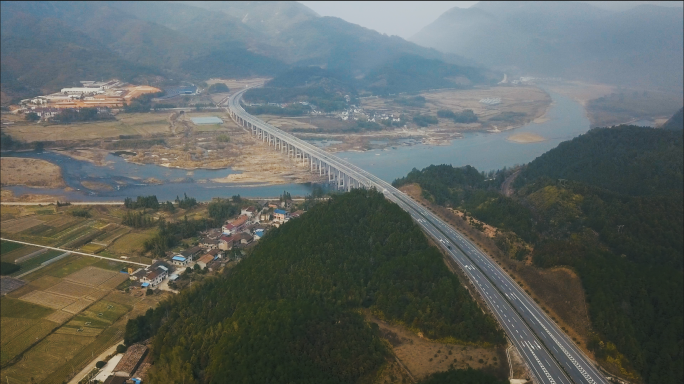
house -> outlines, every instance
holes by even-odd
[[[268,204],[268,207],[271,208],[278,208],[278,204],[274,202],[272,202]]]
[[[219,250],[224,250],[224,251],[232,249],[233,246],[238,239],[237,239],[235,235],[230,235],[232,236],[223,235],[219,240]]]
[[[122,358],[116,366],[113,371],[113,376],[124,377],[130,377],[135,371],[139,365],[142,361],[148,350],[146,346],[139,344],[134,344],[129,346],[126,352]]]
[[[222,226],[222,233],[227,235],[231,235],[235,233],[236,232],[236,228],[233,224],[229,223],[227,223]]]
[[[197,264],[201,267],[199,268],[205,269],[209,263],[213,261],[214,259],[214,257],[212,255],[206,254],[204,255],[198,259]]]
[[[271,219],[271,213],[268,211],[264,212],[262,212],[259,216],[259,221],[270,221]]]
[[[189,262],[190,261],[186,258],[180,255],[176,255],[172,257],[171,261],[174,265],[181,266],[186,266]]]
[[[254,239],[253,236],[248,233],[242,232],[237,235],[241,244],[247,244],[251,243]]]
[[[231,224],[238,229],[244,225],[248,222],[249,218],[247,215],[242,215],[242,214],[235,219],[231,221]]]
[[[297,218],[301,216],[301,215],[305,213],[306,212],[302,210],[298,210],[290,214],[290,218]]]
[[[207,252],[207,254],[211,255],[215,259],[219,259],[223,258],[224,254],[225,253],[221,250],[217,249],[212,249]]]
[[[256,229],[254,233],[254,239],[257,240],[261,239],[264,236],[265,232],[263,229]]]
[[[199,246],[195,246],[181,252],[181,256],[187,258],[190,262],[204,250]]]
[[[207,249],[217,249],[219,245],[219,240],[217,239],[204,238],[199,241],[199,246],[206,250]]]
[[[148,284],[145,286],[151,286],[153,287],[161,283],[168,275],[171,271],[171,267],[166,263],[162,261],[158,261],[148,267],[142,271],[145,273],[136,278],[141,281],[142,284]]]
[[[283,223],[287,219],[289,215],[287,211],[280,209],[275,209],[274,212],[274,220]]]
[[[245,215],[249,218],[251,218],[255,216],[257,212],[256,208],[252,206],[246,208],[241,210],[241,215]]]

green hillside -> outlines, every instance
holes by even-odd
[[[521,260],[527,258],[526,249],[511,245],[523,241],[532,247],[531,261],[540,267],[570,266],[580,277],[586,293],[593,332],[589,346],[603,363],[637,371],[646,383],[671,384],[682,382],[684,349],[681,342],[684,336],[684,239],[684,212],[682,186],[683,139],[681,133],[642,127],[623,126],[609,129],[596,129],[551,150],[524,167],[515,183],[517,191],[511,198],[498,193],[504,177],[510,175],[510,171],[501,171],[487,177],[471,167],[431,166],[421,171],[415,170],[394,182],[397,186],[412,183],[420,183],[425,197],[437,203],[466,211],[475,218],[500,229],[494,240],[505,255]]]
[[[253,252],[226,275],[210,280],[197,288],[180,294],[144,316],[128,321],[125,339],[127,344],[152,336],[155,364],[150,374],[151,383],[194,382],[278,382],[307,383],[355,383],[368,378],[384,364],[389,353],[374,324],[366,322],[358,309],[367,308],[378,317],[402,324],[430,338],[498,346],[506,341],[490,315],[484,315],[454,274],[447,269],[438,250],[428,244],[426,237],[406,213],[375,191],[356,190],[350,193],[335,196],[328,202],[317,205],[303,216],[271,232],[254,248]],[[458,374],[475,377],[466,370]],[[485,376],[491,383],[495,378]]]
[[[681,133],[630,126],[623,126],[617,129],[594,129],[570,141],[565,142],[531,162],[516,180],[517,187],[531,183],[542,177],[577,181],[622,194],[638,196],[668,195],[674,192],[681,192],[684,187],[683,171],[684,161],[682,154],[682,137]]]

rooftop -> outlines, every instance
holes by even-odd
[[[172,260],[177,261],[186,261],[186,258],[182,256],[178,255],[177,255],[173,257]]]

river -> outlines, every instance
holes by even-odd
[[[389,182],[405,175],[414,168],[422,169],[432,164],[450,164],[454,166],[472,165],[479,170],[489,171],[529,162],[559,144],[588,131],[589,123],[582,106],[570,98],[546,90],[551,96],[553,102],[546,115],[548,121],[541,123],[532,123],[517,129],[500,133],[469,133],[445,146],[433,146],[404,141],[394,147],[363,152],[340,152],[335,154]],[[65,182],[75,191],[54,190],[16,186],[6,188],[12,190],[16,196],[27,193],[63,196],[72,201],[112,201],[140,195],[155,195],[161,200],[172,200],[185,193],[202,201],[207,201],[214,197],[229,197],[238,194],[245,197],[276,197],[286,190],[294,196],[302,196],[310,193],[312,186],[307,184],[293,184],[253,186],[235,185],[211,182],[210,179],[223,177],[236,172],[230,169],[214,170],[181,170],[149,164],[141,165],[128,163],[120,157],[111,154],[107,156],[108,166],[99,166],[52,152],[24,152],[4,155],[40,158],[61,166]],[[533,133],[543,137],[544,141],[533,143],[518,143],[507,140],[510,135],[518,133]],[[88,190],[79,183],[84,180],[105,183],[113,187],[112,191]],[[149,178],[161,180],[164,184],[151,184],[144,181]]]

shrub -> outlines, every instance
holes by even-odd
[[[96,363],[96,368],[101,369],[106,365],[106,362],[104,361],[99,361],[97,362]]]
[[[126,346],[123,344],[119,344],[118,346],[117,344],[116,351],[118,353],[125,353],[127,350],[127,346]]]

